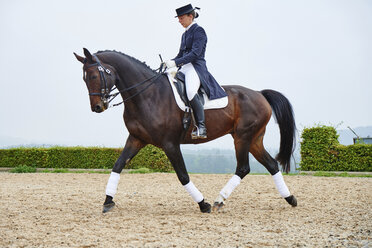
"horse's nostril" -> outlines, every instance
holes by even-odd
[[[101,112],[102,111],[102,107],[100,105],[96,105],[94,109],[96,113],[97,112]]]

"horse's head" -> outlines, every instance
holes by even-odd
[[[115,69],[111,66],[107,64],[102,63],[99,59],[95,54],[91,55],[91,53],[84,47],[84,52],[85,58],[74,53],[75,57],[83,64],[83,79],[87,86],[90,98],[91,110],[95,112],[100,113],[107,109],[111,97],[110,93],[116,81],[116,76]]]

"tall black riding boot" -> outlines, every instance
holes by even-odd
[[[197,129],[192,131],[191,135],[192,139],[199,139],[197,138],[203,139],[207,138],[207,130],[205,125],[205,121],[204,108],[202,104],[201,100],[198,94],[196,94],[192,100],[191,99],[190,104],[194,114],[197,128],[195,128]]]

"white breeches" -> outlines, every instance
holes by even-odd
[[[187,93],[188,100],[191,101],[197,93],[200,87],[200,80],[196,71],[192,63],[188,63],[188,64],[183,65],[180,70],[181,72],[185,74],[186,93]]]

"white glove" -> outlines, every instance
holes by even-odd
[[[169,60],[164,62],[167,68],[169,69],[177,66],[176,65],[176,64],[174,60]]]

